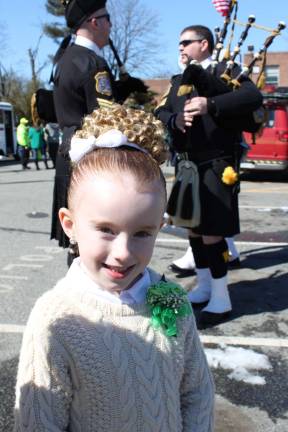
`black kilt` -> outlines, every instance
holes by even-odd
[[[222,176],[224,169],[228,166],[232,166],[235,170],[235,163],[232,157],[214,159],[208,162],[194,163],[197,165],[199,174],[199,187],[201,214],[201,222],[199,226],[192,229],[196,234],[216,236],[232,237],[240,232],[239,212],[238,205],[239,181],[232,185],[225,184],[222,180]]]
[[[67,196],[70,178],[71,172],[71,164],[70,160],[64,158],[62,154],[58,153],[56,161],[56,169],[54,185],[53,197],[52,214],[51,239],[55,239],[58,240],[59,246],[65,248],[69,247],[69,239],[64,232],[60,223],[58,214],[61,207],[68,207]]]

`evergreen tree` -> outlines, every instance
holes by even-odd
[[[58,45],[61,41],[67,34],[69,30],[67,28],[64,23],[64,19],[60,21],[55,21],[50,23],[46,23],[43,28],[44,33],[49,37],[53,39]],[[64,11],[64,7],[61,0],[47,0],[45,5],[47,12],[55,17],[60,18],[64,18]]]

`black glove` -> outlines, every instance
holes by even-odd
[[[191,93],[189,86],[194,85],[199,95],[200,96],[211,97],[223,94],[233,90],[219,78],[213,75],[208,71],[201,66],[197,64],[189,64],[183,72],[180,87],[180,91],[182,86],[185,95],[185,87]]]
[[[141,79],[130,76],[127,79],[126,83],[129,89],[130,93],[137,92],[142,93],[146,93],[148,89],[148,88]]]
[[[60,146],[59,147],[59,152],[65,160],[70,160],[69,152],[70,150],[71,145],[71,141],[72,137],[77,129],[77,127],[76,126],[72,126],[70,127],[64,127],[63,129],[62,142]]]

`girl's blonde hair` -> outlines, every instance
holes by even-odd
[[[163,187],[166,200],[166,185],[164,177],[159,165],[167,159],[167,147],[165,141],[165,132],[161,122],[155,119],[153,115],[144,111],[127,108],[115,104],[110,108],[100,108],[95,110],[84,118],[82,128],[76,132],[75,136],[83,139],[93,136],[98,137],[102,134],[112,129],[120,130],[123,134],[127,136],[129,142],[136,144],[146,150],[146,153],[131,147],[105,148],[100,148],[92,150],[83,156],[78,163],[73,166],[68,195],[68,202],[71,207],[72,196],[78,184],[89,175],[104,171],[113,172],[130,172],[141,186],[158,180]]]

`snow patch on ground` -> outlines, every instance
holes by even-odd
[[[264,370],[271,370],[272,367],[267,356],[256,352],[250,349],[246,349],[239,347],[231,347],[223,345],[219,348],[215,349],[206,348],[205,351],[207,357],[208,363],[211,368],[220,368],[233,371],[227,377],[237,381],[241,381],[255,385],[262,385],[266,384],[265,378],[259,375],[259,371]]]

